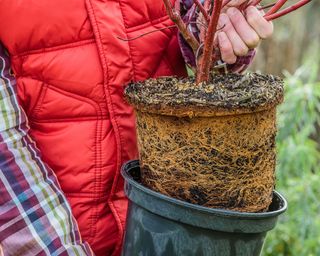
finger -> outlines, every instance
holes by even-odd
[[[254,48],[258,45],[260,41],[260,37],[259,36],[255,31],[248,23],[243,15],[237,8],[231,7],[226,12],[233,26],[240,37],[243,41],[250,49]]]
[[[227,35],[232,45],[233,49],[234,52],[236,56],[244,56],[248,53],[249,49],[240,37],[234,28],[229,18],[226,14],[221,14],[219,20],[219,27],[220,27],[224,28],[222,29]]]
[[[233,64],[235,63],[237,58],[236,57],[233,51],[232,45],[225,32],[219,32],[218,35],[219,47],[221,55],[222,60],[228,64]]]
[[[231,6],[235,7],[239,6],[245,2],[249,1],[247,0],[232,0],[228,2],[226,6],[232,7]],[[224,0],[224,3],[228,1],[229,0]]]
[[[263,14],[255,7],[251,6],[246,9],[246,17],[247,21],[249,24],[256,32],[260,38],[265,39],[269,37],[273,34],[273,23],[266,20],[263,16]]]

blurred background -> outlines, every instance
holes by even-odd
[[[285,17],[280,18],[274,22],[275,28],[275,34],[272,39],[262,42],[255,60],[250,70],[283,76],[285,80],[285,102],[279,107],[278,122],[279,133],[277,139],[278,160],[277,175],[277,190],[287,198],[289,205],[288,211],[280,217],[278,225],[273,231],[269,232],[262,255],[273,256],[320,256],[320,0],[314,0],[311,4]],[[297,1],[288,0],[292,3]]]

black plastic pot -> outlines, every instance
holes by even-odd
[[[168,197],[153,191],[143,186],[139,183],[140,176],[139,161],[135,160],[125,164],[122,169],[122,174],[125,180],[125,192],[130,201],[127,217],[127,225],[122,255],[125,256],[172,256],[176,255],[187,256],[253,256],[260,255],[265,237],[267,232],[275,227],[278,216],[286,210],[287,206],[287,202],[279,193],[275,192],[272,203],[268,212],[262,213],[245,213],[218,209],[214,209],[198,206]]]

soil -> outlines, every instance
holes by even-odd
[[[275,147],[276,125],[276,105],[282,101],[283,95],[283,85],[280,79],[272,76],[253,73],[244,76],[235,74],[213,77],[210,84],[195,85],[192,78],[181,80],[170,77],[149,80],[140,83],[130,84],[126,89],[127,100],[136,107],[138,141],[140,154],[141,176],[142,184],[156,191],[175,198],[203,206],[249,212],[266,211],[271,203],[273,190],[275,185],[275,172],[276,156]]]
[[[280,103],[283,99],[283,85],[280,78],[272,75],[264,75],[256,73],[249,73],[245,75],[236,74],[218,75],[213,76],[209,84],[204,84],[196,85],[193,77],[183,79],[179,79],[175,77],[165,77],[158,79],[150,79],[144,82],[132,83],[126,88],[125,93],[128,102],[135,106],[136,109],[150,113],[154,113],[178,116],[200,116],[223,115],[238,113],[248,113],[271,107]]]

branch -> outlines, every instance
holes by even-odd
[[[230,4],[228,3],[232,1],[230,0],[224,0],[222,6],[223,9],[227,4]]]
[[[191,12],[186,23],[188,27],[188,23],[189,25],[192,19],[195,14],[196,10],[196,6],[197,5],[193,4],[190,9],[190,13]]]
[[[204,7],[199,0],[193,0],[193,1],[199,9],[203,16],[206,22],[209,23],[210,19],[208,13]]]
[[[175,1],[174,8],[179,14],[181,10],[181,8],[180,1]]]
[[[276,3],[271,3],[273,4],[270,4],[258,7],[258,10],[262,10],[267,9],[274,6],[275,4]]]
[[[206,82],[209,80],[210,68],[212,67],[212,63],[216,60],[212,58],[214,45],[214,37],[216,33],[218,21],[221,12],[222,6],[222,1],[224,0],[216,0],[214,6],[209,25],[207,33],[204,44],[204,52],[201,58],[200,69],[198,73],[197,74],[197,83]]]
[[[296,10],[312,1],[313,0],[302,0],[297,3],[283,10],[278,12],[279,13],[274,13],[270,15],[267,14],[264,16],[266,20],[270,21],[278,18]]]
[[[242,11],[246,9],[250,6],[255,6],[259,5],[262,0],[253,0],[251,1],[251,0],[244,3],[241,5],[240,6],[239,10],[243,10]]]
[[[123,41],[130,41],[138,39],[152,33],[165,30],[168,29],[175,28],[178,26],[176,25],[172,25],[170,26],[166,26],[166,27],[153,30],[150,31],[142,34],[138,36],[130,38],[122,38],[118,36],[116,37],[119,39]]]
[[[266,14],[266,16],[270,15],[278,11],[287,1],[288,0],[279,0]]]
[[[201,27],[200,30],[200,41],[201,43],[204,42],[206,34],[206,29],[205,27]],[[204,8],[206,13],[209,13],[210,5],[210,0],[205,0],[204,3]],[[210,22],[209,20],[208,24]]]
[[[193,35],[188,29],[186,25],[184,23],[180,15],[176,10],[172,8],[170,0],[163,0],[167,13],[169,17],[177,26],[180,32],[186,41],[190,46],[193,50],[194,54],[196,52],[199,46],[199,42],[197,40]]]
[[[247,0],[241,4],[238,8],[241,12],[242,11],[246,9],[247,7],[251,5],[251,1],[249,0]]]

